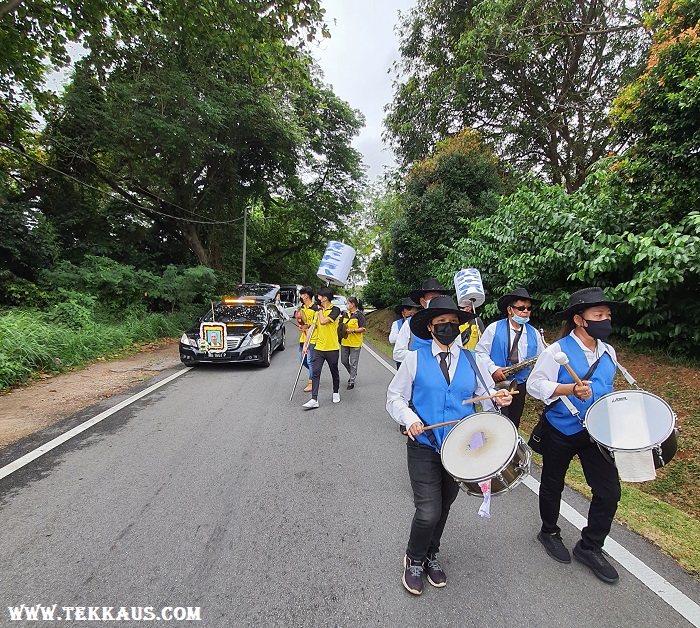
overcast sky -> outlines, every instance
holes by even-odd
[[[415,0],[322,0],[322,5],[326,10],[326,19],[332,38],[323,41],[317,49],[315,55],[325,75],[326,82],[330,84],[338,96],[363,113],[367,124],[354,143],[355,147],[363,153],[369,179],[372,180],[383,172],[383,166],[393,164],[390,148],[384,146],[381,139],[384,107],[392,98],[392,75],[388,72],[398,56],[398,40],[394,30],[398,20],[398,10],[404,13],[415,4]]]

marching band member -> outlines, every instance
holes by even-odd
[[[430,345],[429,341],[414,337],[411,331],[410,325],[404,324],[398,334],[393,351],[393,359],[399,365],[403,362],[408,352],[416,349],[423,345]],[[421,307],[425,308],[432,298],[442,295],[450,295],[455,294],[455,290],[445,289],[435,278],[429,278],[422,283],[421,289],[410,291],[409,298],[414,302],[420,303]],[[411,320],[409,316],[407,322]]]
[[[507,378],[502,369],[539,355],[544,349],[541,337],[537,330],[528,323],[532,309],[533,300],[525,288],[516,288],[510,293],[500,297],[497,303],[499,311],[507,317],[489,325],[484,332],[475,349],[477,355],[496,383],[504,382]],[[531,369],[529,366],[514,375],[519,393],[508,410],[503,412],[518,428],[523,411],[526,389],[525,382]]]
[[[604,341],[611,332],[611,304],[600,287],[583,288],[570,295],[568,307],[557,315],[565,321],[559,341],[552,344],[540,356],[527,382],[527,390],[534,397],[545,403],[541,446],[543,459],[539,503],[542,525],[537,537],[551,557],[561,563],[571,563],[571,557],[561,538],[561,530],[557,523],[566,473],[572,458],[578,454],[592,497],[587,522],[573,550],[575,558],[590,568],[597,577],[607,583],[616,583],[619,578],[617,571],[603,556],[602,549],[605,539],[609,534],[621,492],[617,469],[603,455],[579,420],[595,400],[613,390],[613,379],[616,369],[616,355],[614,349]],[[570,365],[584,384],[579,386],[567,369],[554,359],[558,352],[566,353]]]
[[[411,298],[408,297],[403,299],[404,300],[393,309],[398,319],[392,323],[388,340],[391,345],[395,344],[399,333],[406,321],[408,319],[420,309],[420,304],[414,303]],[[400,366],[400,362],[395,362],[397,368]]]
[[[314,329],[308,346],[307,355],[303,356],[303,348],[306,338],[306,334],[313,322],[318,307],[314,302],[313,298],[314,294],[312,288],[308,286],[303,286],[300,291],[300,296],[302,303],[298,325],[300,331],[299,350],[299,355],[300,361],[304,362],[309,371],[307,384],[303,390],[308,393],[312,390],[313,360],[313,351],[318,335],[317,330]]]
[[[362,309],[361,302],[354,296],[348,297],[348,312],[342,315],[342,320],[347,332],[347,337],[341,340],[341,362],[346,369],[349,375],[347,389],[350,390],[354,388],[361,349],[362,345],[366,322]]]
[[[326,286],[321,288],[316,292],[320,303],[318,310],[315,314],[316,328],[318,335],[314,349],[312,362],[313,368],[311,399],[301,406],[307,409],[319,408],[318,396],[321,373],[324,361],[328,363],[332,378],[333,386],[333,394],[332,399],[333,403],[340,403],[339,389],[340,381],[338,365],[340,346],[338,338],[338,320],[341,313],[339,308],[331,303],[333,296],[333,290]]]
[[[388,387],[386,409],[395,421],[408,429],[407,458],[409,475],[414,496],[415,512],[412,523],[404,563],[402,583],[411,594],[420,595],[423,589],[422,575],[424,571],[430,584],[436,587],[446,586],[446,575],[438,560],[441,538],[451,506],[460,490],[458,484],[444,469],[439,452],[443,441],[453,426],[445,426],[425,431],[426,426],[463,418],[475,412],[473,404],[463,405],[461,401],[490,392],[486,387],[493,383],[487,375],[487,385],[476,370],[476,364],[471,353],[463,350],[459,341],[459,326],[468,320],[469,314],[460,310],[449,296],[436,295],[431,298],[427,308],[413,315],[409,323],[413,334],[424,342],[418,350],[408,351],[405,360]],[[495,402],[506,407],[511,403],[512,396],[503,390],[504,395]]]

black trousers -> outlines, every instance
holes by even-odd
[[[313,399],[317,400],[319,389],[321,372],[323,367],[323,363],[327,361],[331,373],[333,384],[333,393],[339,392],[340,380],[338,363],[339,359],[339,350],[331,351],[320,351],[314,348],[312,362],[312,390],[311,395]]]
[[[408,558],[423,561],[428,553],[435,553],[439,551],[441,538],[451,507],[459,492],[459,486],[443,467],[440,456],[433,448],[417,443],[409,438],[407,442],[407,461],[410,480],[414,495],[415,512],[412,523],[407,549]]]
[[[518,394],[513,396],[512,403],[508,406],[501,409],[502,413],[509,418],[516,428],[518,429],[524,408],[526,393],[526,383],[520,383],[517,388]]]
[[[587,524],[582,531],[582,548],[592,550],[601,549],[610,531],[621,493],[619,478],[616,467],[604,457],[595,443],[591,441],[587,429],[567,437],[545,420],[543,424],[542,447],[543,463],[539,496],[539,506],[543,533],[557,534],[562,531],[557,524],[565,476],[570,463],[575,455],[579,457],[586,480],[592,492],[592,499],[588,514]]]

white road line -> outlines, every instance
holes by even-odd
[[[366,350],[382,365],[393,374],[397,373],[396,372],[396,368],[388,363],[372,349],[365,343],[361,346]]]
[[[163,380],[149,387],[79,425],[5,466],[0,469],[0,479],[4,478],[60,445],[124,408],[184,374],[192,368],[188,367],[177,372]]]
[[[688,597],[617,542],[608,536],[604,546],[605,551],[617,562],[692,624],[700,627],[700,606]],[[587,519],[562,499],[560,514],[580,531],[587,525]],[[530,475],[523,479],[523,483],[537,495],[539,491],[540,483]]]
[[[618,563],[687,620],[694,626],[700,627],[700,606],[688,597],[617,542],[608,536],[604,546],[605,551]],[[562,499],[560,514],[580,531],[587,525],[587,519]],[[523,479],[523,483],[538,496],[540,483],[530,475]],[[395,373],[396,369],[389,365],[374,351],[365,344],[362,345],[366,350],[391,372]]]

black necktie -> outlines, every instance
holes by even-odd
[[[448,352],[440,352],[440,368],[445,378],[448,385],[450,384],[449,368],[448,367],[447,360]]]
[[[518,348],[518,344],[523,330],[523,326],[516,332],[511,348],[508,359],[511,364],[517,364],[519,361]]]

